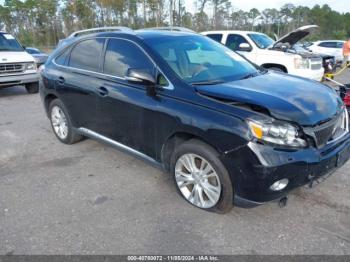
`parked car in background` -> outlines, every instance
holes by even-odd
[[[307,53],[297,53],[291,50],[295,44],[308,35],[309,35],[312,30],[319,26],[311,25],[299,28],[276,41],[273,40],[265,34],[257,32],[247,31],[211,31],[203,32],[201,33],[227,46],[232,50],[241,54],[254,63],[267,69],[284,72],[294,75],[304,77],[318,81],[321,81],[323,77],[324,71],[322,64],[322,58],[318,55],[306,52]]]
[[[331,73],[335,72],[337,65],[336,61],[334,56],[329,55],[325,54],[318,54],[322,59],[322,64],[325,71],[325,73]],[[294,51],[297,53],[301,54],[308,53],[312,53],[312,51],[310,50],[302,44],[297,43],[292,47],[290,51]]]
[[[202,209],[218,212],[229,212],[233,202],[238,205],[252,207],[268,201],[282,199],[293,189],[314,182],[343,165],[350,158],[350,137],[348,127],[348,114],[340,97],[332,88],[308,79],[266,70],[257,66],[228,48],[204,36],[186,31],[155,30],[127,30],[116,28],[114,32],[102,32],[68,38],[49,58],[41,72],[40,92],[44,107],[56,138],[63,143],[72,144],[81,140],[84,136],[92,138],[128,152],[166,170],[171,173],[178,191],[188,202]],[[134,188],[129,184],[128,191]]]
[[[48,57],[49,56],[38,49],[33,47],[26,47],[25,49],[27,53],[31,54],[34,58],[38,68],[45,63]]]
[[[39,81],[36,64],[33,57],[25,51],[23,47],[11,34],[4,32],[0,32],[0,88],[13,86],[20,85],[24,85],[28,93],[37,93],[39,85],[38,81]]]
[[[344,44],[344,41],[338,40],[325,40],[321,41],[317,41],[305,46],[314,53],[325,54],[330,55],[335,57],[336,61],[340,61],[342,62],[344,58],[342,49]]]

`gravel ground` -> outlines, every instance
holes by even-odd
[[[21,86],[0,90],[0,254],[340,254],[350,254],[350,163],[344,166],[326,181],[313,189],[301,188],[291,194],[286,208],[280,208],[274,203],[251,209],[234,208],[229,214],[219,215],[203,211],[188,204],[177,194],[170,176],[133,157],[88,139],[72,146],[61,144],[54,136],[44,112],[39,95],[28,95]],[[337,80],[350,83],[350,72]]]

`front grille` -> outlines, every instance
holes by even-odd
[[[7,74],[18,73],[23,72],[23,68],[24,68],[23,64],[19,63],[14,63],[10,64],[0,64],[0,75]]]
[[[322,68],[322,62],[323,64],[322,58],[311,58],[309,59],[310,63],[310,66],[312,70],[318,70]]]
[[[329,141],[332,136],[334,128],[334,125],[330,125],[330,126],[320,130],[317,130],[314,132],[316,140],[318,146],[322,147],[323,146]]]
[[[343,136],[345,134],[349,132],[349,119],[347,110],[346,109],[332,119],[316,127],[312,128],[305,128],[304,131],[307,135],[312,136],[315,141],[317,147],[320,148],[326,145],[326,144],[336,140]]]

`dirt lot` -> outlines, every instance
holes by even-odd
[[[209,254],[350,254],[350,163],[343,167],[325,182],[312,189],[302,188],[291,194],[286,208],[281,209],[275,204],[269,204],[253,209],[245,209],[235,208],[230,214],[218,215],[202,211],[187,204],[176,192],[170,176],[133,157],[91,140],[87,140],[72,146],[63,145],[54,137],[40,101],[39,95],[27,95],[22,87],[16,87],[0,90],[0,254]],[[342,82],[350,82],[350,72],[341,79]]]

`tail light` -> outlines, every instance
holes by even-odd
[[[347,90],[343,99],[343,100],[345,104],[345,105],[350,107],[350,90]]]

